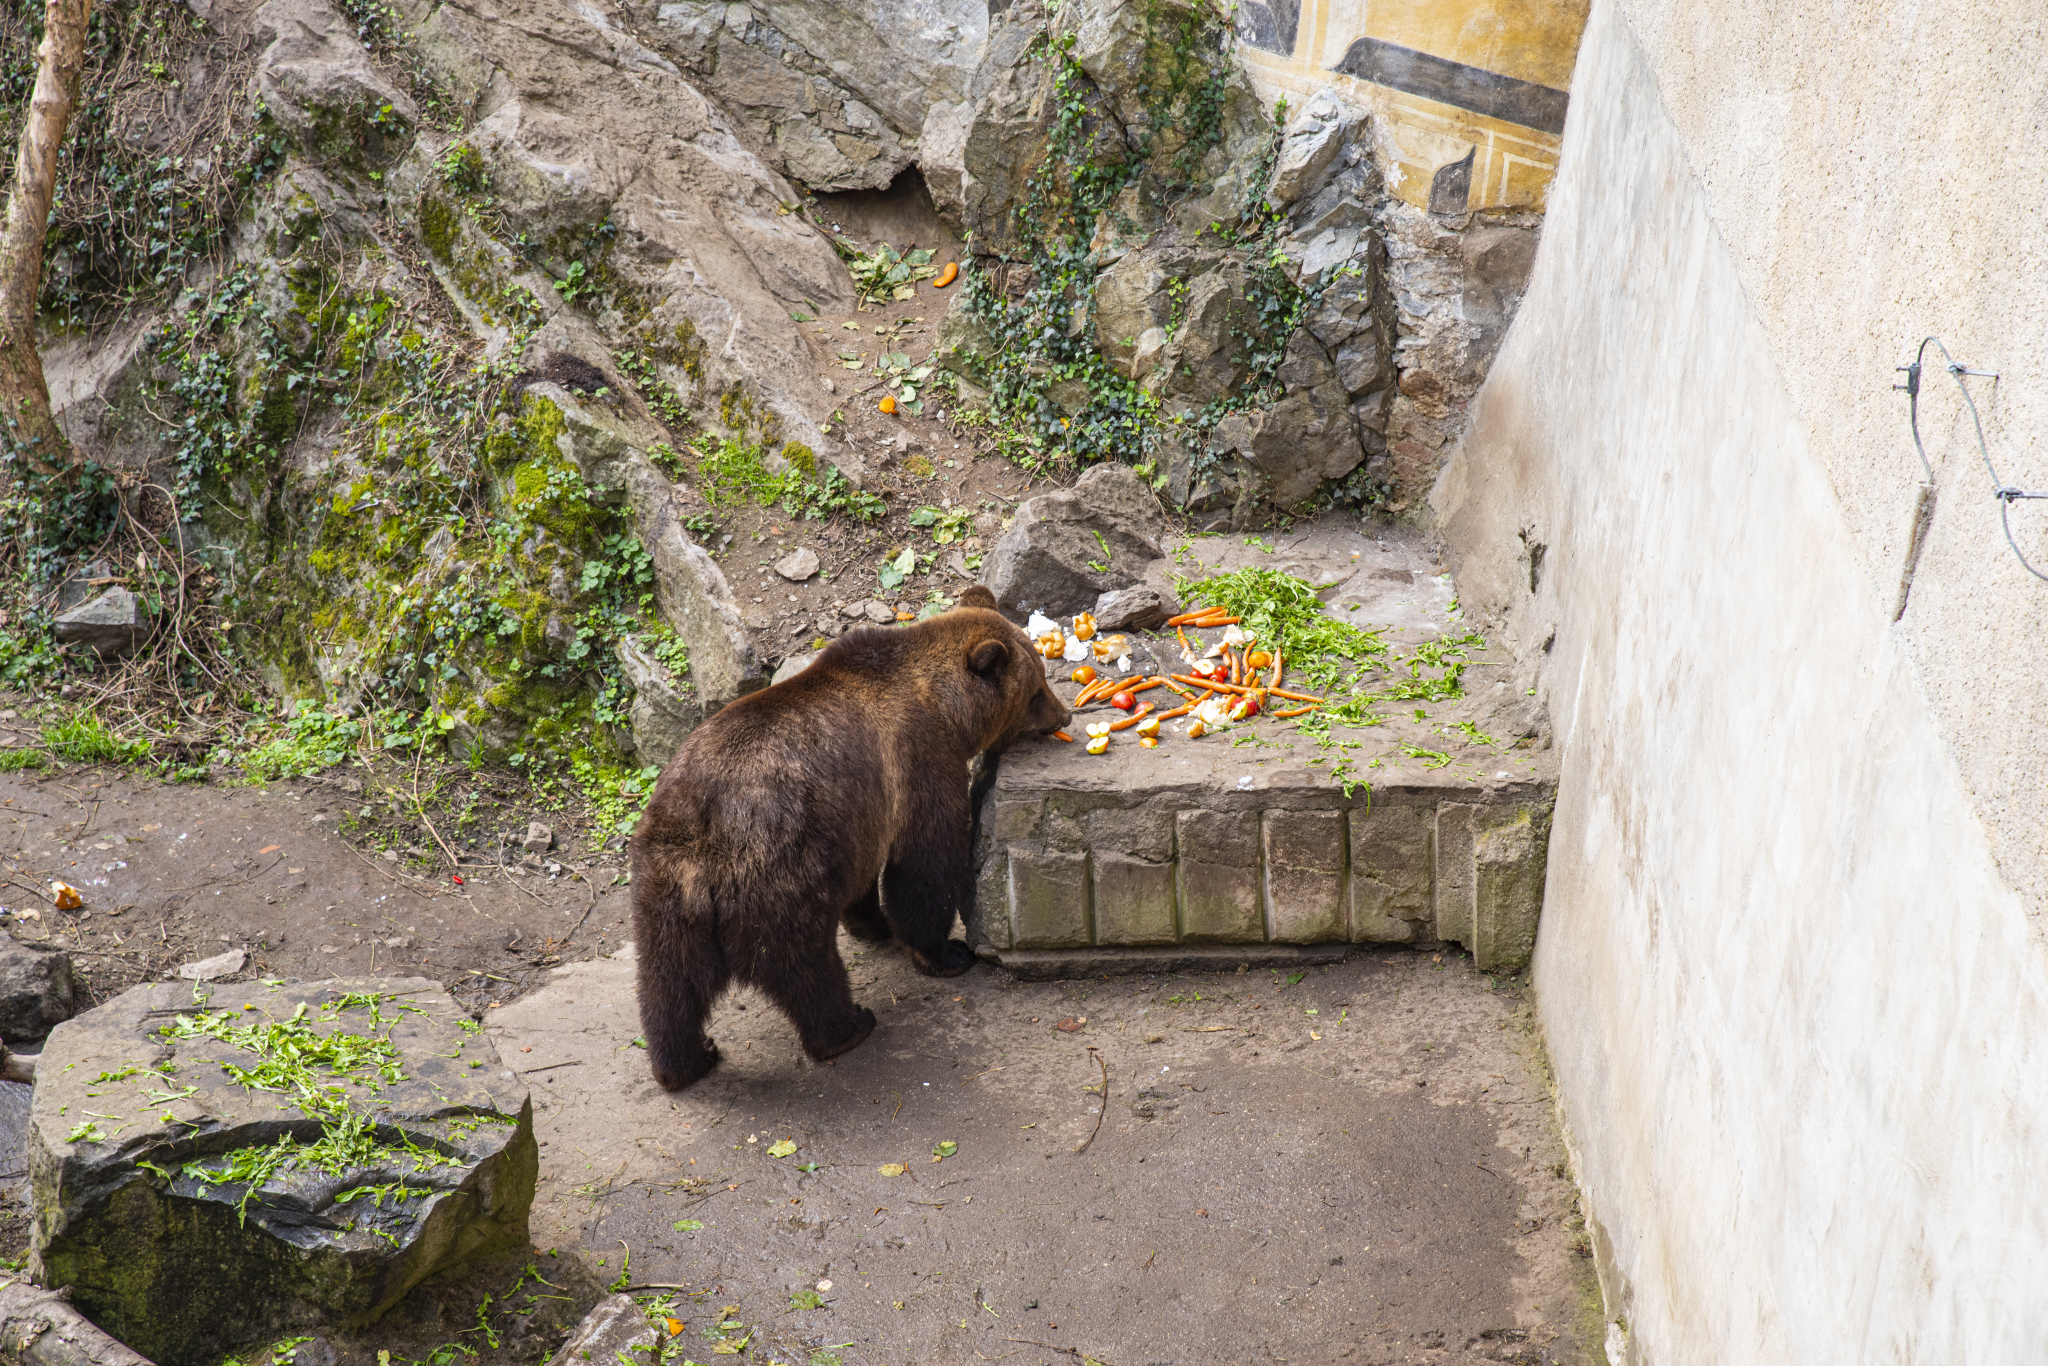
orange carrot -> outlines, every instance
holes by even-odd
[[[1183,698],[1192,699],[1194,695],[1190,692],[1180,687],[1168,678],[1162,676],[1154,679],[1154,681],[1166,687]]]
[[[1134,683],[1124,690],[1134,694],[1160,686],[1163,681],[1157,677]]]
[[[1129,716],[1119,721],[1112,723],[1110,727],[1110,731],[1120,731],[1135,725],[1153,710],[1153,704],[1145,703]]]
[[[1268,687],[1273,688],[1278,688],[1282,680],[1282,674],[1284,663],[1284,658],[1281,648],[1275,644],[1272,672]]]
[[[1209,607],[1203,607],[1192,612],[1184,613],[1170,618],[1166,624],[1177,627],[1198,621],[1206,616],[1217,615],[1228,609]]]
[[[1184,649],[1191,654],[1194,653],[1193,643],[1189,641],[1182,626],[1176,625],[1175,627],[1176,633]]]
[[[1074,737],[1061,730],[1051,732],[1053,737],[1067,743],[1073,743]]]
[[[1232,684],[1218,680],[1207,680],[1175,675],[1176,681],[1207,689],[1238,694],[1248,694],[1259,690],[1249,687]]]
[[[1301,715],[1317,709],[1316,703],[1295,708],[1273,711],[1267,714],[1275,718],[1288,718]]]
[[[1324,703],[1324,699],[1316,698],[1312,696],[1295,692],[1282,690],[1277,688],[1268,689],[1274,696],[1302,702],[1320,705]]]
[[[1226,615],[1219,615],[1200,619],[1188,624],[1204,629],[1220,627],[1238,623],[1242,620],[1240,616]]]

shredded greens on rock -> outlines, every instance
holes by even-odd
[[[1294,719],[1298,730],[1325,752],[1314,764],[1332,762],[1331,776],[1349,798],[1364,783],[1343,751],[1359,748],[1360,741],[1338,738],[1332,727],[1365,728],[1382,724],[1387,717],[1370,709],[1381,702],[1447,702],[1463,696],[1462,678],[1467,651],[1484,647],[1483,638],[1475,633],[1420,642],[1404,656],[1383,639],[1384,629],[1363,629],[1328,615],[1313,583],[1279,570],[1253,566],[1196,579],[1176,575],[1175,588],[1183,604],[1223,607],[1256,637],[1260,648],[1282,652],[1288,689],[1321,695],[1325,704]],[[1378,686],[1365,686],[1374,674]]]

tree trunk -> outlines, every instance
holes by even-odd
[[[0,237],[0,425],[0,451],[19,454],[31,468],[45,474],[76,463],[76,454],[54,419],[35,337],[45,241],[60,152],[77,99],[92,0],[48,0],[44,35],[38,53],[38,72],[28,112],[21,131],[11,193]]]

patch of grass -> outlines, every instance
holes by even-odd
[[[661,770],[657,765],[632,770],[604,760],[588,750],[578,750],[570,755],[570,771],[591,806],[600,829],[625,835],[631,833],[652,794]]]
[[[48,756],[41,750],[32,747],[0,751],[0,772],[20,772],[44,767],[48,761]]]
[[[300,699],[282,734],[247,752],[240,761],[245,772],[256,781],[274,781],[318,772],[347,760],[362,734],[361,723],[327,711],[311,699]]]
[[[150,758],[151,747],[146,740],[131,741],[120,738],[93,712],[79,712],[43,729],[42,738],[44,747],[57,758],[77,763],[139,763]]]

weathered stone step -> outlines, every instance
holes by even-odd
[[[1250,763],[1225,738],[1167,742],[1154,752],[1127,746],[1096,759],[1075,747],[1034,745],[1005,756],[984,802],[977,846],[977,896],[967,921],[971,946],[999,963],[1031,951],[1198,945],[1296,945],[1447,940],[1466,946],[1484,970],[1514,971],[1531,955],[1542,895],[1545,848],[1556,781],[1545,756],[1488,756],[1487,763],[1516,762],[1521,776],[1473,778],[1453,765],[1431,771],[1390,744],[1380,772],[1352,797],[1294,756]]]

